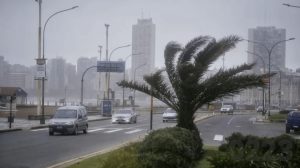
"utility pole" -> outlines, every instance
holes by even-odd
[[[98,105],[100,105],[101,90],[101,72],[99,72],[99,82],[98,93],[97,102],[98,100]],[[99,47],[99,57],[100,55],[99,60],[100,61],[101,61],[102,51],[102,46],[101,45],[97,46]]]
[[[38,55],[37,64],[38,66],[38,62],[41,58],[41,40],[42,42],[41,38],[42,36],[41,32],[42,30],[41,25],[41,21],[42,5],[42,0],[37,0],[35,1],[39,3],[39,19],[38,36]],[[36,91],[38,100],[37,103],[38,103],[37,106],[37,115],[40,115],[41,113],[41,79],[38,79],[37,82],[37,93]]]
[[[108,61],[108,29],[110,25],[109,24],[105,24],[106,30],[106,61]],[[108,72],[106,72],[105,75],[105,79],[106,83],[105,81],[106,85],[106,97],[104,94],[104,99],[109,99],[109,95],[108,80]]]

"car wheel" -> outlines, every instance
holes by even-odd
[[[49,131],[49,136],[53,136],[54,134],[54,132],[53,131]]]
[[[133,123],[137,123],[137,118],[135,118],[135,122]]]
[[[74,130],[73,135],[78,135],[78,127],[76,126]]]
[[[286,133],[290,133],[290,128],[286,127]]]

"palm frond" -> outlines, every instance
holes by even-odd
[[[149,88],[149,86],[135,82],[131,81],[128,82],[128,81],[123,80],[117,83],[117,85],[121,87],[127,88],[139,91],[146,94],[150,96],[152,96],[163,102],[169,106],[172,107],[176,105],[177,104],[173,104],[173,102],[172,102],[162,94],[158,91],[154,89]]]
[[[240,41],[240,38],[236,36],[229,36],[222,39],[217,42],[216,41],[215,39],[212,39],[208,44],[205,49],[199,52],[195,58],[195,66],[196,68],[195,75],[198,79],[202,77],[212,63],[218,59],[221,56],[231,49],[235,47],[236,43]]]
[[[178,76],[178,72],[177,74],[176,68],[174,65],[174,60],[176,56],[176,54],[182,50],[182,49],[181,45],[175,42],[171,42],[169,43],[168,43],[165,49],[164,53],[165,61],[166,71],[168,75],[169,79],[170,82],[174,89],[175,93],[179,92],[180,79]]]
[[[193,39],[189,42],[188,42],[184,48],[182,53],[180,55],[178,59],[178,64],[186,64],[184,63],[189,62],[194,55],[194,54],[199,48],[207,43],[211,37],[207,36],[200,36]]]
[[[150,75],[146,75],[144,76],[144,80],[149,84],[152,89],[153,90],[160,93],[162,98],[163,97],[165,98],[163,99],[168,99],[172,104],[176,104],[176,102],[177,98],[172,89],[172,88],[169,87],[167,83],[166,84],[163,75],[162,77],[162,72],[165,70],[158,70],[158,71]]]
[[[237,75],[229,77],[224,77],[220,74],[219,77],[214,77],[207,80],[201,84],[202,91],[200,93],[194,101],[197,105],[196,104],[195,109],[199,109],[202,105],[226,96],[232,96],[236,94],[245,89],[248,89],[256,87],[264,87],[266,84],[265,80],[268,76],[268,74],[258,75],[251,74],[245,75],[240,74],[242,75]]]

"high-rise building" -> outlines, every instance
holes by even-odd
[[[280,29],[273,27],[256,27],[258,28],[253,28],[248,30],[248,39],[253,42],[248,43],[248,51],[252,53],[248,53],[248,63],[251,63],[256,62],[256,64],[253,69],[255,73],[259,73],[263,72],[264,64],[265,66],[266,73],[268,70],[269,60],[269,56],[266,48],[271,49],[277,42],[282,41],[286,39],[286,30],[284,29]],[[271,59],[271,71],[285,70],[286,66],[285,64],[286,60],[285,52],[286,50],[286,43],[282,42],[275,46],[272,51],[270,59]],[[252,43],[254,42],[258,42],[256,43]]]
[[[9,69],[10,65],[5,61],[3,56],[0,56],[0,86],[7,86],[9,85],[8,78]]]
[[[132,28],[132,59],[131,78],[133,81],[135,75],[135,81],[140,81],[142,80],[144,75],[146,74],[150,74],[154,69],[155,55],[155,24],[152,23],[152,19],[148,19],[138,19],[138,20],[137,24],[133,25]]]
[[[84,79],[84,97],[91,98],[96,98],[97,92],[99,86],[99,82],[97,76],[97,69],[95,68],[93,69],[91,69],[85,74]],[[83,74],[87,69],[88,68],[92,66],[96,66],[97,64],[97,57],[88,58],[84,57],[82,57],[77,60],[77,69],[78,83],[80,83],[81,79]]]
[[[61,96],[64,95],[59,93],[64,93],[65,85],[66,85],[65,76],[65,65],[66,63],[65,59],[61,58],[53,58],[55,59],[50,59],[48,65],[47,69],[47,73],[48,79],[46,84],[48,84],[47,87],[49,90],[49,96]],[[55,95],[50,95],[53,94]]]

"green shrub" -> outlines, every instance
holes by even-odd
[[[154,131],[149,134],[141,144],[139,150],[139,162],[143,168],[191,168],[195,166],[197,162],[200,158],[203,152],[202,148],[203,146],[201,138],[187,129],[176,127],[166,128]]]
[[[280,164],[277,160],[278,160],[279,157],[277,155],[273,155],[269,152],[263,153],[265,154],[259,153],[256,152],[258,151],[251,149],[241,149],[235,148],[237,149],[231,149],[225,152],[220,152],[215,154],[215,155],[208,159],[208,160],[214,168],[282,168]]]
[[[300,143],[296,140],[290,136],[286,135],[282,135],[277,137],[271,138],[252,136],[250,135],[244,136],[239,133],[235,133],[225,139],[227,143],[220,146],[219,149],[221,153],[211,158],[210,161],[215,168],[222,167],[231,167],[235,168],[240,167],[247,164],[252,165],[248,167],[282,167],[287,168],[300,167]]]

